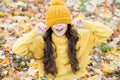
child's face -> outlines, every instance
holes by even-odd
[[[63,36],[67,30],[67,24],[56,24],[52,26],[52,31],[58,36]]]

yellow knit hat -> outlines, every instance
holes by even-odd
[[[55,24],[62,23],[71,24],[72,17],[71,16],[69,9],[65,6],[63,1],[59,0],[54,0],[52,3],[52,7],[51,5],[46,14],[46,25],[49,27],[53,26]]]

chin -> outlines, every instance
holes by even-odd
[[[65,35],[63,34],[56,34],[58,36],[60,36],[58,37]]]

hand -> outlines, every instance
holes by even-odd
[[[73,26],[77,27],[78,28],[82,28],[83,24],[84,26],[85,20],[81,18],[77,18],[73,20],[71,21],[73,22],[71,22]]]
[[[48,28],[46,24],[42,23],[37,23],[35,28],[38,33],[42,35],[43,34],[48,30]]]

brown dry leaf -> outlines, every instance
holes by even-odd
[[[20,67],[15,68],[18,70],[16,71],[22,71],[24,69]]]
[[[12,77],[6,77],[1,80],[14,80],[14,78]]]
[[[119,36],[120,35],[120,31],[117,29],[112,30],[114,31],[114,34],[111,36],[114,38]]]
[[[6,51],[10,51],[11,50],[11,46],[10,45],[6,43],[6,45],[5,43],[2,47],[2,49]]]
[[[83,78],[80,80],[88,80],[88,78]]]
[[[2,61],[4,60],[0,58],[0,63],[4,62]]]

